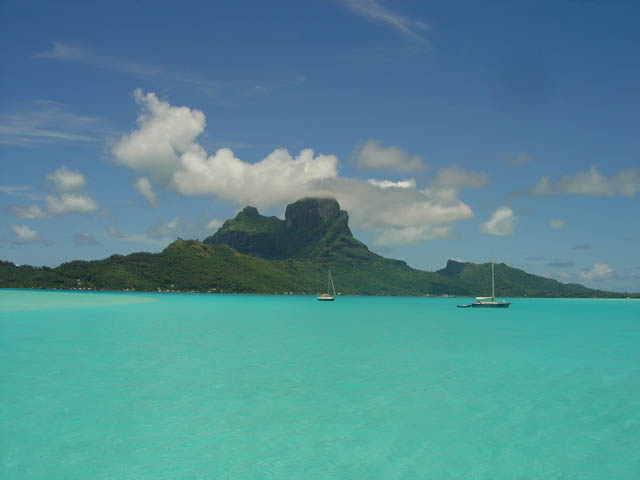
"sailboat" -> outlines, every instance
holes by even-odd
[[[334,301],[336,297],[335,287],[334,286],[330,270],[328,272],[328,283],[327,292],[333,292],[333,296],[329,295],[329,293],[324,293],[317,297],[317,300],[322,301]]]
[[[476,301],[471,304],[471,307],[478,307],[501,308],[508,308],[511,302],[506,302],[496,301],[495,296],[495,288],[494,269],[494,265],[492,260],[491,262],[492,286],[492,297],[476,297]]]

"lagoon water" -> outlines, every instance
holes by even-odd
[[[90,293],[0,290],[0,478],[7,479],[404,479],[640,479],[640,300],[571,300],[515,299],[509,310],[456,309],[464,299],[343,297],[330,304],[308,296],[276,296]]]

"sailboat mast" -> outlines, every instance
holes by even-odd
[[[333,295],[335,298],[336,294],[335,289],[330,272],[330,269],[329,271],[329,281],[331,289],[330,291],[329,289],[329,284],[328,287],[328,292],[331,291],[333,292]]]
[[[495,301],[495,291],[494,272],[494,268],[493,259],[491,263],[492,279],[492,301]]]

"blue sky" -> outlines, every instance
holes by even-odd
[[[99,259],[114,253],[161,250],[176,237],[204,239],[248,203],[265,214],[282,216],[285,205],[305,195],[335,196],[349,212],[353,233],[377,252],[427,270],[442,268],[448,257],[481,263],[492,259],[538,274],[603,289],[640,292],[640,142],[638,113],[640,109],[639,4],[635,2],[435,2],[364,0],[320,0],[308,2],[109,2],[1,2],[0,7],[0,258],[18,263],[53,266],[72,259]]]

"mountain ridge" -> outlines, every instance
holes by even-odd
[[[432,273],[412,268],[403,261],[385,258],[369,250],[365,244],[354,238],[348,224],[348,212],[341,210],[337,200],[329,198],[303,198],[287,206],[284,219],[262,216],[255,207],[247,206],[232,219],[227,220],[215,234],[201,241],[177,239],[159,253],[138,252],[127,255],[113,255],[102,260],[66,262],[54,268],[44,267],[17,266],[10,262],[0,261],[0,288],[45,288],[156,291],[180,291],[246,293],[299,293],[314,294],[324,290],[327,270],[331,269],[337,290],[344,294],[363,295],[449,295],[468,296],[485,295],[490,284],[490,264],[477,264],[449,260],[444,268]],[[497,296],[559,297],[623,297],[631,294],[595,290],[576,284],[564,284],[498,263],[495,267]]]

